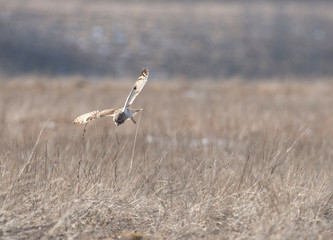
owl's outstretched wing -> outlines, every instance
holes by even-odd
[[[124,108],[128,108],[134,101],[136,97],[141,91],[145,85],[147,81],[149,75],[149,71],[148,69],[144,69],[141,74],[137,80],[130,93],[125,103]]]
[[[74,119],[73,124],[83,124],[96,119],[107,116],[114,116],[116,110],[114,109],[105,109],[107,110],[99,111],[98,110],[83,114]]]

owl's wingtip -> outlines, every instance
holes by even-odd
[[[141,75],[145,76],[143,77],[148,77],[149,73],[149,71],[146,67],[142,72]]]
[[[72,121],[73,122],[71,123],[76,125],[86,123],[83,121],[82,120],[80,117],[78,117],[76,118]]]
[[[76,120],[78,119],[74,119],[72,122],[72,124],[79,124],[81,123]]]

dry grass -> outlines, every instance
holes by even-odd
[[[333,233],[332,169],[333,131],[332,127],[333,85],[327,81],[302,83],[278,83],[274,81],[250,83],[231,81],[222,83],[202,82],[193,84],[189,82],[149,82],[134,105],[144,108],[136,125],[129,122],[117,128],[110,119],[101,119],[88,125],[86,133],[82,136],[83,127],[70,124],[74,117],[90,110],[121,106],[133,82],[122,83],[107,81],[94,84],[78,79],[57,79],[45,82],[33,78],[0,83],[0,239],[61,239],[65,238],[84,239],[110,239],[119,237],[126,239],[330,239]]]

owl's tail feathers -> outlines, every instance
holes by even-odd
[[[144,109],[130,109],[131,113],[132,111],[132,115],[131,119],[134,124],[136,124],[136,120],[134,118],[135,115],[139,112],[143,110]]]
[[[131,109],[133,116],[137,114],[138,113],[144,109]]]

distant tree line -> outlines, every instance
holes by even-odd
[[[157,18],[145,28],[141,27],[142,22],[137,22],[134,15],[133,20],[106,21],[102,23],[93,22],[89,25],[82,25],[79,21],[71,27],[65,22],[49,20],[47,16],[22,12],[12,16],[9,20],[0,19],[0,74],[10,75],[31,73],[54,74],[58,75],[79,74],[87,76],[101,76],[108,75],[116,77],[133,76],[144,67],[151,67],[156,78],[175,77],[181,77],[193,79],[200,78],[217,78],[236,76],[241,76],[249,78],[283,76],[333,76],[333,19],[317,13],[300,19],[297,14],[290,14],[285,11],[276,10],[270,17],[265,17],[244,8],[241,16],[234,20],[228,22],[217,19],[193,16],[192,15]]]

